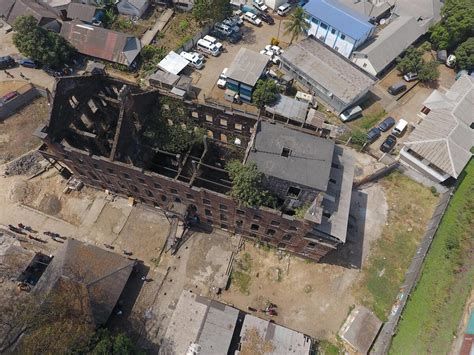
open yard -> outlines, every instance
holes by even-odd
[[[41,123],[45,123],[48,119],[48,104],[46,98],[38,98],[29,105],[23,108],[15,114],[0,123],[1,130],[0,133],[0,164],[7,162],[14,158],[19,156],[40,145],[41,141],[37,138],[33,136],[33,132],[38,128]]]
[[[411,180],[398,172],[394,172],[379,182],[387,196],[388,210],[388,218],[381,237],[375,244],[370,253],[366,267],[363,268],[361,280],[354,288],[356,299],[373,311],[381,320],[385,320],[393,304],[407,269],[418,245],[425,231],[427,222],[431,218],[437,199],[429,189]]]
[[[474,161],[471,160],[465,171],[463,178],[449,205],[436,234],[422,270],[422,275],[406,306],[390,351],[393,354],[449,353],[454,335],[473,284],[474,276],[474,260],[473,256],[474,246],[473,232],[474,228]]]

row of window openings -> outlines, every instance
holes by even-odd
[[[328,28],[328,25],[322,22],[321,21],[320,27],[325,30],[329,29]],[[319,24],[319,22],[318,20],[313,18],[312,21],[314,23],[317,25]],[[345,40],[346,36],[343,34],[341,34],[340,38],[341,40]],[[331,34],[336,34],[336,29],[332,28],[331,30]]]

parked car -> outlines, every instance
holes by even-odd
[[[272,16],[265,12],[259,12],[258,15],[259,18],[263,21],[270,25],[273,25],[275,22]]]
[[[22,66],[29,68],[33,68],[34,69],[38,67],[38,65],[32,60],[28,58],[20,59],[18,63]]]
[[[246,12],[244,15],[244,20],[245,20],[257,26],[261,26],[262,24],[262,20],[255,15],[255,14],[250,12]]]
[[[227,18],[234,22],[237,26],[241,26],[245,23],[244,22],[240,16],[242,15],[237,15]]]
[[[226,74],[228,70],[228,68],[224,68],[224,69],[220,75],[217,82],[217,86],[220,88],[225,88],[226,86],[226,81],[227,77]]]
[[[406,74],[403,77],[405,81],[410,82],[416,80],[418,78],[418,74],[414,72],[410,72]]]
[[[391,127],[395,125],[395,121],[396,122],[394,118],[389,116],[383,121],[379,124],[378,129],[383,132],[384,132],[388,131]]]
[[[397,95],[406,90],[406,86],[403,82],[399,82],[389,87],[387,91],[392,95]]]
[[[233,32],[238,32],[240,31],[240,27],[233,21],[229,19],[224,19],[222,22],[222,24],[229,26]]]
[[[220,40],[225,40],[229,37],[224,33],[219,30],[215,29],[209,32],[209,36],[210,35]]]
[[[226,36],[230,35],[233,31],[231,27],[225,24],[221,23],[218,23],[214,25],[214,28],[219,31],[226,35]]]
[[[265,4],[263,0],[253,0],[253,6],[260,11],[267,11],[268,7]]]
[[[202,51],[201,52],[209,54],[213,56],[218,56],[220,52],[219,48],[216,45],[209,42],[203,39],[199,39],[196,46],[198,50]]]
[[[15,60],[10,56],[3,56],[1,57],[0,58],[0,69],[4,70],[15,66]]]
[[[342,112],[340,115],[341,120],[344,122],[354,119],[362,115],[362,108],[359,106],[355,106],[353,107],[348,109]]]
[[[277,12],[278,15],[282,16],[286,16],[287,13],[291,11],[291,5],[289,3],[285,3],[278,7]]]
[[[230,35],[229,35],[227,39],[230,43],[234,44],[239,42],[243,37],[243,35],[239,32],[237,33],[235,32]]]
[[[186,52],[184,51],[180,53],[180,56],[186,59],[191,63],[188,64],[197,69],[201,69],[202,68],[204,64],[203,62],[202,55],[199,54],[195,52]]]
[[[451,55],[450,54],[446,60],[446,63],[445,63],[447,67],[452,68],[454,68],[456,64],[456,56],[452,54]]]
[[[380,150],[385,153],[388,153],[395,147],[396,143],[396,137],[392,135],[388,135],[387,137],[380,147]]]
[[[392,134],[396,136],[400,136],[403,135],[404,131],[407,129],[408,123],[406,120],[402,119],[400,119],[396,126],[393,128],[392,133]]]
[[[212,36],[208,35],[207,35],[203,37],[203,39],[215,45],[219,50],[223,50],[223,46],[222,43],[218,42],[216,38]]]
[[[378,127],[373,127],[375,128],[370,129],[367,134],[367,141],[370,143],[374,141],[380,137],[381,136],[381,132]]]

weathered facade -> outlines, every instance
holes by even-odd
[[[346,239],[315,232],[318,225],[314,221],[298,218],[268,207],[252,208],[239,205],[227,195],[233,186],[223,166],[230,159],[243,157],[249,152],[257,123],[257,117],[241,113],[229,112],[215,107],[172,99],[156,90],[145,91],[131,84],[110,78],[98,76],[85,76],[73,78],[61,78],[56,85],[49,124],[37,130],[37,135],[45,142],[40,152],[45,156],[62,162],[88,185],[124,196],[133,196],[137,201],[169,211],[187,210],[191,207],[198,215],[201,223],[256,239],[264,243],[316,260],[343,243]],[[149,125],[146,116],[158,106],[170,125],[192,125],[208,131],[202,145],[194,146],[181,155],[148,146],[143,137]]]

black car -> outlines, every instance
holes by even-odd
[[[233,44],[238,43],[243,37],[241,33],[239,32],[234,32],[230,34],[227,39],[228,39],[229,42]]]
[[[4,70],[15,66],[16,63],[14,59],[10,56],[4,56],[0,57],[0,69]]]
[[[380,150],[383,152],[388,153],[393,149],[396,144],[396,137],[392,135],[389,135],[385,140],[380,147]]]
[[[379,124],[378,129],[383,132],[384,132],[388,131],[391,127],[395,125],[396,122],[394,118],[389,116],[383,121]]]
[[[370,143],[374,141],[375,140],[380,137],[381,133],[378,127],[375,127],[368,131],[367,136],[367,141]]]
[[[275,22],[272,16],[271,16],[267,13],[263,12],[259,12],[258,15],[259,18],[263,21],[270,25],[273,25]]]
[[[226,40],[228,36],[222,32],[216,29],[215,29],[211,31],[210,30],[209,35],[210,35],[215,38],[221,40]]]

